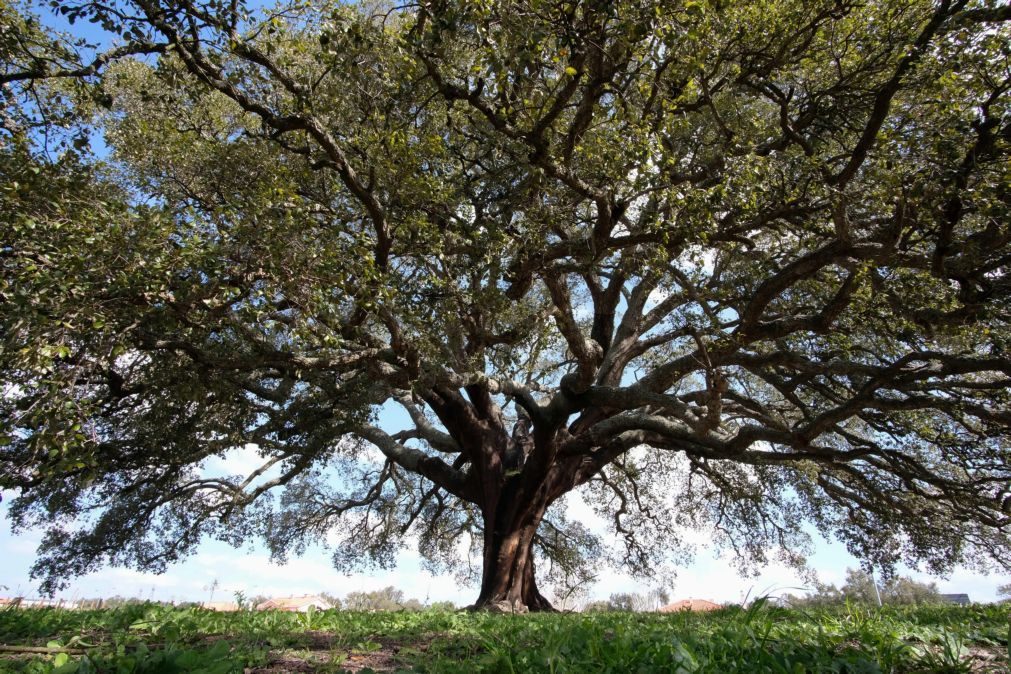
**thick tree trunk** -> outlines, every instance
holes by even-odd
[[[485,501],[480,504],[483,516],[484,547],[481,591],[472,609],[517,613],[532,611],[554,611],[550,601],[538,591],[535,572],[534,545],[538,529],[549,505],[563,493],[564,473],[551,468],[551,461],[545,457],[551,455],[554,430],[550,428],[539,435],[531,432],[532,421],[521,410],[510,437],[505,434],[500,415],[492,415],[497,421],[497,426],[480,440],[485,450],[473,454],[484,459],[474,477],[481,482],[476,490]]]
[[[534,538],[544,512],[544,506],[531,506],[511,517],[494,514],[490,517],[486,515],[482,585],[479,598],[472,608],[476,610],[485,609],[503,612],[552,611],[551,603],[538,591],[535,575],[533,549]]]

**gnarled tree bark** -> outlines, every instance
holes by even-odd
[[[536,534],[547,505],[532,503],[513,502],[501,502],[486,515],[485,526],[482,582],[480,594],[473,608],[478,609],[486,608],[508,612],[553,611],[550,601],[539,592],[536,582],[533,546]]]

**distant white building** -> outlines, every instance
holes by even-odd
[[[968,594],[962,593],[957,593],[953,594],[940,594],[939,596],[943,602],[966,606],[971,604]]]
[[[324,598],[316,595],[302,595],[300,596],[273,598],[261,603],[256,606],[256,610],[273,610],[293,612],[306,612],[311,609],[320,610],[324,610],[332,608],[332,604]]]
[[[233,612],[239,610],[239,605],[234,602],[203,602],[202,607],[210,610],[224,612]]]

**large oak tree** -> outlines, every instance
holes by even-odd
[[[262,535],[278,558],[325,538],[339,566],[390,561],[407,540],[434,564],[450,563],[472,541],[481,581],[477,606],[546,609],[533,565],[560,579],[604,558],[644,573],[683,548],[681,531],[702,526],[743,560],[802,559],[810,526],[839,539],[868,564],[923,563],[933,571],[1011,561],[1011,450],[1009,446],[1011,200],[1010,9],[1000,2],[959,0],[678,0],[424,0],[395,8],[314,0],[253,9],[233,0],[57,2],[61,14],[107,32],[97,49],[73,43],[4,3],[0,266],[1,486],[18,490],[10,512],[16,527],[48,526],[35,571],[48,590],[105,562],[161,571],[209,535],[238,543]],[[576,490],[610,519],[618,543],[609,547],[563,512],[564,495]],[[263,463],[245,476],[212,473],[207,461],[244,447]]]

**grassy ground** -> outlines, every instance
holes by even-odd
[[[1011,672],[1011,630],[1007,606],[887,608],[881,610],[854,606],[832,611],[803,612],[773,608],[760,603],[748,610],[732,608],[709,614],[581,614],[514,616],[438,612],[370,614],[332,611],[303,614],[267,612],[215,613],[200,609],[176,609],[147,604],[106,611],[8,610],[0,612],[0,672],[188,672],[265,674],[269,672],[549,672],[634,672],[639,673],[752,672]]]

